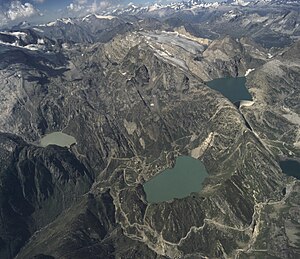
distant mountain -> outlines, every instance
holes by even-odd
[[[250,37],[267,48],[285,46],[291,43],[300,36],[300,21],[298,13],[300,8],[300,3],[296,1],[277,1],[253,1],[249,2],[233,1],[218,3],[205,3],[201,1],[194,1],[166,4],[156,4],[149,6],[139,6],[131,5],[124,9],[113,10],[111,13],[101,14],[90,14],[86,16],[78,18],[63,18],[46,24],[36,25],[31,25],[27,23],[22,23],[14,27],[10,30],[3,31],[0,40],[4,43],[14,44],[18,46],[30,45],[27,37],[27,43],[24,43],[22,39],[13,38],[11,33],[26,33],[34,36],[36,41],[31,41],[37,46],[30,46],[40,49],[46,45],[38,46],[37,41],[38,37],[46,42],[50,39],[57,44],[46,44],[49,49],[51,45],[60,46],[64,43],[80,43],[107,42],[117,35],[136,30],[169,30],[173,31],[180,26],[184,26],[186,31],[197,37],[208,38],[214,39],[221,36],[230,35],[234,37],[240,38],[245,36]]]

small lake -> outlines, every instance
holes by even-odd
[[[284,173],[289,176],[292,176],[298,179],[300,179],[300,163],[298,161],[294,160],[283,160],[285,161],[280,161],[279,164],[283,172]]]
[[[63,147],[69,147],[73,144],[77,143],[76,139],[72,136],[69,135],[62,132],[54,132],[49,134],[48,134],[41,138],[40,142],[39,143],[40,146],[45,147],[49,145],[55,145]]]
[[[188,156],[181,156],[176,159],[176,163],[174,168],[165,170],[144,184],[144,189],[146,194],[146,198],[149,203],[156,203],[164,201],[168,201],[177,198],[183,198],[189,196],[193,192],[199,192],[202,188],[202,184],[204,180],[208,175],[205,167],[201,161]]]
[[[206,85],[215,90],[220,92],[221,93],[233,103],[235,103],[242,100],[247,100],[252,101],[252,98],[245,84],[246,84],[246,77],[239,77],[235,78],[221,78],[206,82]]]

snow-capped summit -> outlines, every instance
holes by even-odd
[[[208,8],[216,8],[218,7],[222,4],[218,2],[207,2],[200,0],[188,0],[190,1],[173,2],[164,4],[162,3],[155,3],[147,6],[139,5],[139,6],[131,4],[129,5],[125,8],[121,9],[117,9],[111,12],[110,14],[115,15],[140,15],[146,13],[154,13],[158,12],[160,13],[167,10],[171,11],[192,10],[199,8],[199,9]]]
[[[114,19],[117,17],[110,15],[103,15],[93,14],[89,14],[82,18],[82,21],[87,21],[93,18],[99,19],[103,19],[110,20]]]

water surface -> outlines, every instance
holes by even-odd
[[[188,156],[181,156],[176,159],[176,163],[174,168],[165,170],[144,184],[144,189],[146,193],[146,198],[149,203],[154,203],[171,200],[175,198],[183,198],[187,196],[193,192],[199,192],[202,188],[202,184],[204,180],[208,175],[205,167],[202,162],[198,160]]]
[[[240,77],[236,78],[222,78],[211,80],[213,81],[206,82],[206,85],[213,89],[218,91],[224,95],[226,97],[233,103],[243,100],[247,100],[252,101],[252,98],[245,84],[246,84],[246,77]]]
[[[77,143],[75,138],[74,137],[69,135],[62,132],[54,132],[46,135],[42,138],[41,139],[39,144],[43,147],[45,147],[49,145],[55,145],[63,147],[69,147],[73,144]]]
[[[294,160],[283,160],[285,161],[280,161],[279,164],[283,172],[284,173],[289,176],[292,176],[298,179],[300,179],[300,163],[298,161]]]

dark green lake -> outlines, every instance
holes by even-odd
[[[144,188],[146,195],[147,201],[150,203],[156,203],[164,201],[168,201],[177,198],[182,198],[186,197],[193,192],[199,192],[202,188],[202,184],[204,180],[208,175],[205,167],[202,162],[198,160],[188,156],[181,156],[176,159],[176,163],[174,168],[165,170],[144,184]]]
[[[252,99],[251,95],[246,87],[246,77],[240,77],[236,78],[222,78],[211,80],[213,81],[206,82],[206,85],[215,90],[220,92],[221,93],[226,97],[233,103],[243,100],[247,100],[251,101]]]
[[[292,176],[298,179],[300,179],[300,163],[298,161],[294,160],[283,160],[285,161],[280,161],[279,164],[283,172],[284,173],[289,176]]]

